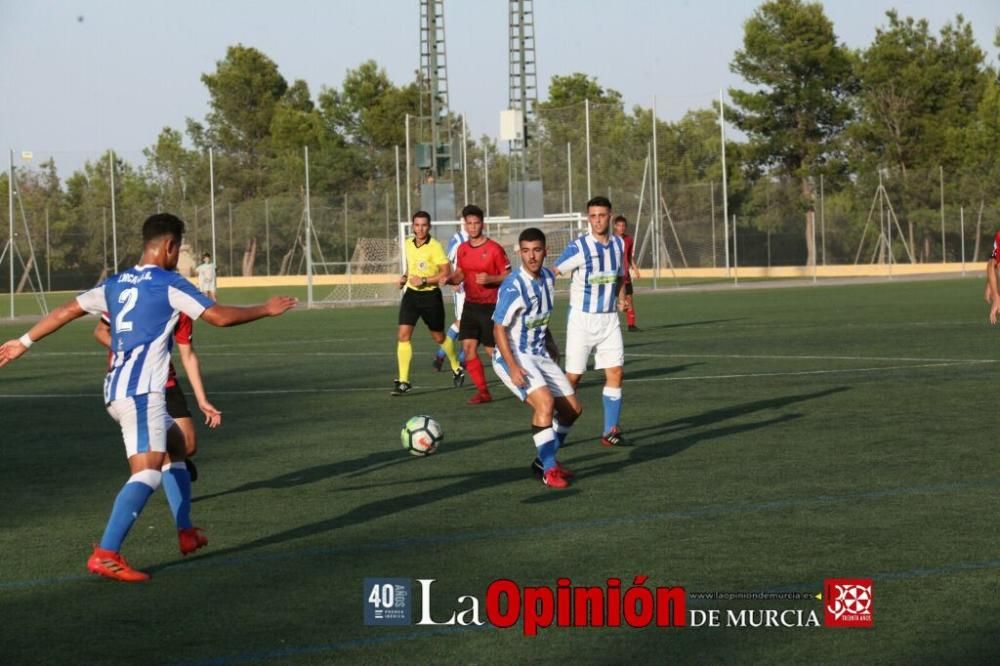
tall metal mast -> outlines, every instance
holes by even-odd
[[[520,110],[523,120],[523,140],[512,142],[511,147],[512,158],[518,157],[526,176],[529,170],[524,158],[528,142],[533,135],[536,125],[537,77],[533,12],[533,0],[509,0],[509,109]]]
[[[420,115],[427,120],[429,136],[422,131],[421,142],[430,139],[431,156],[418,156],[418,163],[427,164],[426,168],[436,177],[452,167],[452,141],[449,115],[447,62],[445,40],[444,0],[420,0],[420,68],[421,76]]]

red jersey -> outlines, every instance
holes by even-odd
[[[463,242],[458,248],[455,261],[456,267],[462,270],[464,275],[465,302],[484,304],[496,304],[500,283],[489,285],[481,285],[476,282],[476,274],[481,273],[492,275],[500,275],[510,270],[510,264],[506,254],[501,245],[491,239],[487,239],[482,245],[473,246],[470,241]]]
[[[621,237],[624,243],[624,281],[627,283],[631,283],[631,269],[634,257],[634,238],[627,234],[623,234]]]
[[[994,261],[1000,262],[1000,231],[998,231],[995,236],[993,251],[991,257]]]
[[[175,343],[189,345],[192,343],[193,335],[193,320],[186,313],[181,312],[174,330],[173,336]],[[171,388],[177,385],[175,368],[171,360],[169,366],[168,377],[164,388]],[[106,312],[102,316],[102,322],[110,325],[110,321]],[[114,354],[109,351],[109,363],[111,362]]]

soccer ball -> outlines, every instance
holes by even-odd
[[[418,456],[425,456],[434,453],[443,440],[443,434],[440,424],[430,416],[420,415],[408,419],[401,432],[401,439],[403,447],[413,455]]]

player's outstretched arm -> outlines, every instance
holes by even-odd
[[[617,308],[620,313],[627,310],[630,304],[630,297],[627,295],[625,282],[623,277],[619,274],[617,281]]]
[[[546,349],[551,359],[558,364],[560,360],[560,351],[550,329],[546,329],[545,343]]]
[[[251,306],[228,306],[217,303],[205,310],[201,317],[202,320],[214,326],[221,327],[226,327],[244,324],[267,317],[279,316],[295,306],[298,302],[296,298],[285,296],[276,296],[271,298],[263,304]]]
[[[195,396],[199,408],[205,416],[205,424],[212,429],[221,425],[222,412],[217,409],[208,401],[200,371],[200,362],[197,354],[194,350],[193,345],[177,343],[181,361]]]
[[[75,298],[57,307],[33,326],[27,333],[18,339],[10,340],[0,346],[0,367],[16,359],[25,353],[32,344],[58,330],[70,322],[87,314]]]

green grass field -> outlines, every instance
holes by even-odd
[[[998,332],[986,324],[980,279],[637,295],[640,332],[626,334],[625,429],[632,445],[608,451],[599,445],[602,379],[589,372],[579,393],[586,410],[560,456],[579,476],[568,491],[547,490],[532,477],[529,412],[493,380],[494,403],[473,408],[463,404],[473,389],[452,389],[449,375],[430,370],[432,344],[423,329],[415,335],[414,395],[393,399],[395,309],[304,311],[229,331],[198,325],[196,338],[210,397],[225,415],[222,430],[201,432],[194,517],[210,536],[210,547],[181,559],[163,493],[154,495],[123,549],[132,564],[155,575],[149,583],[129,586],[88,576],[83,564],[127,473],[119,434],[99,398],[104,356],[89,337],[93,321],[79,322],[33,348],[29,355],[0,371],[0,418],[4,457],[0,472],[0,663],[203,663],[621,663],[635,658],[654,663],[995,663],[999,563],[1000,461],[994,436]],[[559,576],[590,586],[618,576],[627,588],[635,575],[692,592],[821,591],[825,577],[874,578],[874,628],[548,628],[529,638],[519,628],[365,627],[362,621],[364,577],[434,578],[434,616],[447,618],[461,594],[480,598],[495,578],[554,587]],[[442,423],[447,439],[435,456],[413,459],[399,445],[399,429],[409,415],[429,413]],[[823,615],[821,601],[688,601],[688,609],[799,609]],[[27,325],[0,324],[2,339],[19,336]]]

